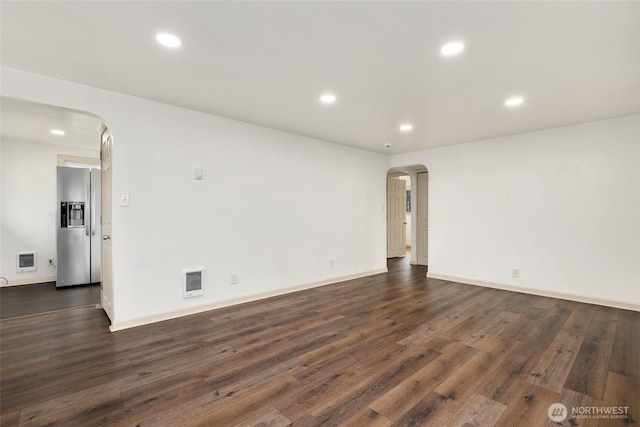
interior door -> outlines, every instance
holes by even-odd
[[[112,182],[111,156],[112,148],[112,135],[106,127],[101,134],[101,206],[102,252],[101,304],[108,317],[113,321],[114,317],[113,300],[112,265],[112,242],[111,238],[112,228],[112,192],[111,188]]]
[[[417,213],[417,242],[418,246],[417,251],[417,264],[422,265],[428,265],[428,173],[419,173],[417,176]]]
[[[100,217],[101,213],[101,172],[96,169],[92,169],[89,173],[90,181],[90,217],[88,221],[90,229],[90,243],[91,247],[90,260],[90,272],[91,270],[90,283],[96,283],[101,282],[101,264],[102,260],[101,253],[102,246],[101,241]]]
[[[405,256],[406,250],[406,214],[405,210],[406,196],[406,182],[398,178],[388,178],[387,199],[387,258],[401,257]]]

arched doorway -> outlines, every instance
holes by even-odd
[[[34,309],[21,315],[26,315],[96,304],[100,308],[102,301],[102,289],[93,290],[93,272],[85,287],[71,286],[64,291],[57,289],[57,275],[60,264],[57,230],[61,226],[57,188],[57,167],[100,169],[101,146],[100,141],[101,130],[105,128],[102,119],[91,113],[9,97],[0,97],[3,127],[2,135],[4,175],[7,187],[3,186],[1,203],[4,207],[2,218],[2,230],[12,230],[1,238],[2,268],[8,287],[25,291],[30,288],[21,285],[32,286],[34,290],[28,293],[23,292],[21,298],[30,298],[17,305]],[[97,257],[91,257],[91,262],[101,258],[99,225],[100,221],[99,205],[91,196],[86,203],[98,205],[94,215],[87,215],[85,221],[88,233],[98,245],[91,244],[90,253],[96,253]],[[11,255],[25,248],[38,255],[33,269],[28,272],[17,271],[11,264]],[[100,264],[98,271],[105,268]]]

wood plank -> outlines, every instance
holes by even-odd
[[[380,349],[378,344],[367,348],[367,352],[345,356],[340,352],[326,362],[307,368],[310,373],[302,372],[295,377],[307,386],[293,402],[285,397],[276,397],[272,404],[290,419],[295,420],[309,411],[314,418],[324,424],[336,425],[341,423],[366,407],[369,402],[384,393],[388,387],[401,381],[439,355],[434,352],[423,352],[397,345]],[[370,366],[377,366],[372,370]]]
[[[18,409],[17,411],[9,412],[3,412],[0,417],[0,425],[4,427],[15,427],[19,426],[20,412]]]
[[[20,426],[45,425],[62,425],[66,426],[79,425],[98,425],[111,424],[115,420],[123,415],[126,411],[118,389],[119,384],[115,382],[102,385],[69,393],[64,389],[60,389],[58,394],[53,399],[24,408],[21,412]]]
[[[254,414],[240,423],[235,424],[231,427],[284,427],[291,425],[291,421],[289,420],[282,414],[274,408],[268,408]]]
[[[594,319],[585,334],[584,341],[568,374],[564,387],[579,393],[586,394],[599,399],[603,399],[608,373],[608,368],[613,347],[616,327],[616,322]]]
[[[507,406],[499,419],[496,425],[501,426],[547,426],[550,421],[548,414],[548,409],[551,404],[558,402],[565,402],[560,399],[559,393],[524,382],[521,382],[522,387],[514,393],[515,399]]]
[[[346,426],[381,427],[389,427],[394,424],[389,420],[375,411],[369,408],[364,408],[347,420],[344,424]]]
[[[484,300],[491,298],[488,293],[481,298],[477,299],[475,298],[471,299],[467,295],[464,300],[448,301],[448,305],[441,306],[437,316],[433,311],[430,320],[425,322],[418,330],[398,342],[398,344],[409,346],[421,346],[431,338],[456,327],[460,324],[470,319],[474,320],[473,316],[468,314],[477,310],[486,305]]]
[[[520,314],[508,312],[501,312],[492,317],[482,325],[479,325],[478,328],[473,330],[461,339],[461,343],[476,348],[481,348],[485,342],[500,334],[505,329],[508,327],[520,317]]]
[[[394,422],[402,417],[402,415],[418,403],[424,395],[431,391],[442,382],[453,372],[458,369],[478,351],[474,349],[460,344],[458,344],[449,351],[437,358],[408,378],[393,388],[383,396],[372,403],[370,408],[383,415]]]
[[[298,419],[297,418],[293,424],[297,427],[316,427],[321,426],[321,423],[310,415],[308,414],[307,414],[302,417]]]
[[[139,427],[163,425],[193,426],[198,425],[231,425],[244,423],[263,407],[270,407],[269,402],[272,396],[297,390],[295,386],[297,382],[293,377],[281,376],[262,383],[240,390],[235,393],[221,393],[211,392],[201,395],[197,398],[177,407],[164,407],[163,411],[144,419],[137,420]]]
[[[494,355],[497,355],[509,353],[513,348],[518,345],[519,341],[503,338],[498,335],[476,343],[474,343],[473,347],[484,352],[490,353]]]
[[[445,426],[450,425],[447,421],[461,408],[462,403],[456,400],[449,399],[435,392],[431,391],[424,396],[423,398],[419,399],[417,403],[404,413],[401,416],[395,424],[399,426]]]
[[[563,327],[564,332],[577,336],[585,336],[587,331],[594,316],[592,305],[575,303],[570,316]]]
[[[189,403],[193,397],[209,393],[213,391],[209,384],[199,377],[194,377],[191,373],[185,372],[180,372],[171,376],[161,378],[156,381],[144,384],[135,388],[128,389],[120,394],[124,402],[127,413],[127,417],[134,417],[137,419],[146,419],[154,416],[168,407],[178,407]]]
[[[570,315],[570,310],[559,304],[553,307],[542,319],[538,318],[538,309],[533,311],[536,322],[529,324],[529,329],[523,329],[521,324],[516,325],[514,330],[523,341],[516,341],[507,337],[503,338],[512,346],[506,349],[507,353],[503,363],[496,366],[486,373],[484,383],[478,388],[477,393],[506,405],[513,400],[517,392],[529,378],[535,366],[553,341]]]
[[[602,401],[593,397],[567,389],[563,389],[557,401],[563,404],[567,407],[568,413],[566,421],[571,425],[578,425],[582,427],[597,427],[600,421],[599,417],[589,414],[585,415],[579,413],[578,409],[581,407],[602,407]],[[551,425],[554,423],[548,423]]]
[[[475,391],[484,379],[482,373],[487,371],[493,366],[500,364],[501,359],[489,353],[483,352],[479,352],[454,372],[443,382],[435,388],[435,392],[449,399],[454,400],[466,401]]]
[[[454,415],[447,421],[446,425],[453,426],[465,426],[470,427],[474,426],[483,427],[487,427],[497,425],[497,421],[505,410],[506,406],[478,394],[473,394]]]
[[[315,404],[316,408],[310,414],[326,425],[340,425],[366,407],[372,401],[383,395],[388,388],[404,380],[421,367],[425,366],[437,357],[438,353],[427,351],[417,351],[397,346],[382,349],[384,351],[372,351],[369,357],[365,358],[359,363],[354,364],[352,374],[342,380],[346,384],[338,394],[334,394],[319,404]],[[371,369],[372,365],[377,365],[377,369]]]
[[[560,392],[567,378],[569,371],[575,360],[584,338],[579,336],[571,335],[564,333],[559,333],[556,338],[551,344],[538,363],[534,368],[528,381],[532,384],[558,392]]]
[[[528,310],[508,327],[503,330],[499,335],[504,338],[521,341],[531,334],[531,326],[540,323],[543,318],[548,315],[549,310],[541,307],[531,306]]]
[[[625,415],[611,420],[602,419],[598,425],[604,427],[615,426],[627,426],[636,423],[640,420],[640,378],[631,378],[614,372],[610,372],[607,379],[606,389],[604,395],[603,406],[612,406],[625,408]]]
[[[638,327],[640,313],[627,310],[618,310],[619,315],[617,321],[617,325],[612,354],[610,370],[621,375],[633,378],[640,378],[640,327]]]

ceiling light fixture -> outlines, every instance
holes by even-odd
[[[408,132],[412,130],[413,129],[413,125],[408,123],[404,124],[403,124],[399,127],[400,131],[404,132]]]
[[[156,38],[157,42],[166,47],[172,48],[176,48],[181,46],[181,40],[177,37],[171,34],[167,33],[160,33],[156,35]]]
[[[65,132],[63,130],[57,129],[53,129],[49,131],[51,134],[60,136],[65,135]]]
[[[451,56],[456,55],[460,53],[464,50],[464,43],[457,41],[455,42],[448,43],[442,46],[440,50],[441,54],[447,56]]]
[[[321,103],[330,104],[335,102],[337,98],[336,97],[334,94],[323,94],[320,98]]]
[[[505,101],[504,105],[508,107],[516,107],[521,105],[522,103],[523,105],[524,99],[521,97],[511,97],[513,98],[509,98]]]

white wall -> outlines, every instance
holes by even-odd
[[[3,95],[86,111],[101,117],[113,133],[113,197],[116,204],[121,193],[130,193],[131,207],[113,206],[113,225],[114,329],[125,327],[234,301],[308,285],[386,270],[385,181],[389,157],[219,117],[10,69],[2,68]],[[204,267],[205,296],[183,301],[181,294],[181,270],[188,267]],[[204,168],[204,179],[198,182],[193,178],[195,166]],[[229,285],[230,273],[238,273],[238,285]],[[330,259],[335,259],[335,268],[329,268]]]
[[[98,158],[99,152],[97,145],[95,150],[42,143],[1,139],[0,150],[2,154],[0,158],[0,223],[2,239],[0,245],[0,275],[8,279],[10,285],[55,281],[55,269],[48,265],[48,259],[56,257],[56,168],[59,154]],[[16,273],[16,253],[20,251],[33,251],[37,251],[37,271]]]
[[[422,163],[429,169],[429,206],[430,224],[429,247],[429,276],[448,277],[467,282],[525,290],[534,293],[567,295],[576,299],[609,303],[640,309],[640,115],[625,117],[400,155],[391,158],[391,166]],[[511,278],[513,268],[520,268],[520,279]]]

